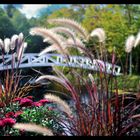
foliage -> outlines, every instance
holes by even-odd
[[[140,87],[139,89],[140,85],[140,77],[136,75],[131,75],[133,76],[127,75],[126,76],[122,76],[117,78],[118,82],[118,88],[123,90],[126,91],[136,92],[136,93],[140,92]]]
[[[125,64],[126,56],[125,52],[124,51],[125,41],[127,37],[131,34],[131,35],[135,35],[138,31],[138,25],[139,27],[138,20],[139,15],[138,17],[139,6],[133,5],[114,5],[111,4],[107,5],[103,5],[105,6],[97,5],[91,5],[86,8],[85,17],[82,22],[83,26],[89,31],[91,31],[95,28],[100,27],[104,28],[105,31],[107,35],[106,46],[107,50],[110,52],[112,51],[114,47],[115,47],[118,59],[121,59],[123,64]],[[133,59],[133,61],[137,61],[136,63],[139,65],[138,59],[136,59],[137,55],[136,53],[132,55]],[[138,72],[137,68],[133,64],[133,69]]]
[[[1,20],[0,25],[0,38],[10,37],[12,35],[16,33],[17,33],[17,31],[13,24],[12,23],[7,16],[0,16],[0,22]]]
[[[22,117],[20,122],[29,123],[33,123],[40,124],[45,127],[52,129],[53,129],[54,132],[60,133],[62,131],[58,124],[55,122],[56,121],[49,116],[58,117],[59,115],[59,113],[53,110],[53,108],[48,105],[49,106],[42,107],[44,106],[38,107],[36,107],[31,110],[32,109],[29,109],[25,110],[21,116]]]
[[[71,18],[75,19],[76,14],[75,16],[76,13],[72,10],[74,9],[63,8],[54,12],[49,16],[48,15],[48,19],[59,18],[65,17],[66,18]],[[64,13],[65,13],[65,14],[64,15]]]
[[[40,100],[36,102],[33,102],[33,98],[32,96],[28,96],[24,98],[18,98],[14,99],[12,103],[9,105],[5,107],[0,108],[0,113],[1,111],[0,118],[0,135],[3,136],[22,136],[20,135],[27,136],[35,136],[38,134],[32,133],[27,133],[23,131],[25,130],[17,130],[12,128],[12,126],[16,123],[36,123],[49,128],[53,129],[54,133],[56,131],[60,133],[62,130],[60,126],[54,121],[56,120],[49,117],[52,116],[55,118],[56,118],[59,116],[59,112],[55,111],[55,107],[52,103],[47,100]],[[11,121],[13,121],[14,122],[10,125],[7,123],[5,123],[2,127],[2,122],[4,122],[7,118]],[[21,103],[24,101],[24,104]],[[29,104],[30,103],[32,104]]]

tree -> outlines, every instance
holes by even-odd
[[[75,17],[74,13],[75,13],[73,10],[73,9],[66,8],[62,8],[62,9],[55,11],[50,15],[49,14],[48,18],[62,18],[63,17],[68,18],[74,18]]]
[[[17,33],[17,31],[13,24],[12,23],[7,16],[0,16],[0,38],[4,39],[4,38],[9,37],[13,36],[12,35]]]
[[[6,16],[6,15],[5,11],[1,8],[0,9],[0,16]]]
[[[140,26],[139,27],[140,23],[139,21],[140,17],[139,13],[140,11],[140,6],[138,5],[133,5],[135,4],[131,5],[129,4],[125,4],[121,6],[123,8],[126,20],[127,20],[127,24],[126,24],[129,30],[129,33],[132,34],[136,35],[139,30],[138,30]],[[140,50],[138,46],[137,48],[133,49],[129,55],[129,73],[131,76],[132,72],[132,68],[133,70],[133,71],[138,73],[140,68],[139,67],[140,64],[139,57]]]
[[[17,9],[12,5],[14,4],[7,4],[5,7],[6,12],[9,18],[12,18],[13,16],[13,12]]]
[[[29,21],[28,23],[28,19],[24,16],[26,15],[21,14],[21,12],[20,11],[16,9],[13,13],[13,18],[12,16],[11,20],[13,24],[17,29],[19,32],[23,32],[25,35],[25,36],[29,35],[29,31],[30,27],[31,27]]]
[[[83,26],[90,32],[96,28],[100,28],[99,27],[104,29],[106,33],[106,47],[109,53],[110,51],[110,54],[115,46],[116,52],[118,57],[122,57],[125,58],[125,54],[124,49],[125,40],[127,37],[129,33],[128,27],[126,25],[127,20],[125,19],[122,8],[118,5],[102,5],[104,6],[98,5],[91,5],[86,8],[85,17],[83,21],[82,22]]]

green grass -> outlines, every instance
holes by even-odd
[[[125,75],[127,76],[123,76],[117,77],[118,83],[118,88],[120,91],[121,93],[121,91],[130,92],[140,92],[140,76],[139,75],[135,75],[129,76],[131,75]]]

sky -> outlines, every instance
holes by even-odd
[[[26,14],[24,15],[28,18],[34,17],[37,17],[38,11],[43,8],[47,8],[50,4],[13,4],[24,14]],[[4,8],[2,7],[6,6],[4,4],[0,4],[0,7]]]
[[[46,8],[52,4],[13,4],[21,13],[25,14],[26,17],[30,19],[30,18],[35,17],[37,17],[40,10],[44,8]],[[0,7],[4,8],[4,6],[8,5],[6,4],[0,4]],[[67,8],[68,4],[64,4]],[[62,4],[58,4],[61,5],[62,5]]]
[[[22,12],[22,13],[26,15],[27,18],[36,17],[38,13],[39,10],[43,8],[46,8],[50,5],[48,4],[23,4],[21,8],[18,9]]]

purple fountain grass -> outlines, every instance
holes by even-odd
[[[128,96],[122,96],[118,94],[117,80],[113,75],[113,70],[112,68],[112,72],[109,76],[107,73],[103,73],[102,68],[99,73],[99,83],[97,84],[93,75],[88,73],[88,77],[86,79],[81,75],[75,72],[72,73],[73,77],[80,80],[76,80],[76,81],[80,81],[81,80],[86,90],[87,95],[88,97],[88,101],[82,101],[80,92],[75,85],[68,80],[66,76],[59,71],[57,69],[56,72],[57,76],[55,76],[55,80],[52,76],[45,76],[37,79],[36,81],[41,83],[41,80],[46,79],[50,80],[54,80],[59,83],[67,89],[73,101],[73,117],[71,118],[67,116],[67,118],[57,118],[59,123],[61,122],[62,126],[68,131],[65,135],[72,135],[79,136],[83,135],[96,136],[108,136],[129,135],[131,134],[131,130],[135,128],[135,127],[139,125],[139,123],[138,119],[132,121],[131,117],[132,118],[138,118],[138,117],[134,115],[136,111],[139,107],[138,106],[134,106],[136,101],[136,99],[132,104],[132,102],[128,105],[124,105],[124,102],[128,99],[132,98]],[[113,51],[112,56],[112,65],[116,64],[115,63],[115,54]],[[109,84],[112,83],[110,84],[116,88],[115,92],[113,93],[108,84]],[[128,115],[128,113],[125,113],[129,110],[130,104],[132,108],[132,112]]]
[[[64,87],[68,92],[71,97],[72,104],[68,105],[72,108],[68,109],[73,111],[71,116],[65,111],[66,115],[60,115],[59,118],[54,118],[54,116],[50,116],[59,124],[64,128],[64,134],[59,134],[57,135],[91,136],[115,136],[132,135],[134,134],[133,130],[140,126],[139,116],[137,113],[139,106],[137,102],[140,98],[134,98],[130,95],[124,96],[126,95],[119,95],[118,90],[118,82],[116,77],[114,74],[114,70],[117,60],[116,62],[117,56],[116,58],[115,50],[112,51],[111,58],[112,70],[110,70],[110,73],[107,73],[107,65],[106,67],[107,55],[108,53],[105,47],[105,40],[106,36],[104,30],[100,28],[95,29],[91,34],[92,37],[97,36],[99,40],[99,56],[96,60],[94,55],[87,49],[83,43],[81,43],[81,38],[85,41],[89,40],[90,34],[89,36],[83,27],[76,22],[72,20],[68,19],[51,19],[47,22],[57,24],[65,27],[65,28],[60,27],[55,29],[63,30],[63,33],[67,32],[66,34],[73,35],[70,31],[66,29],[66,27],[75,31],[75,35],[79,34],[81,37],[77,43],[72,40],[66,39],[67,45],[74,45],[78,49],[83,52],[82,55],[87,56],[91,59],[91,63],[95,59],[99,71],[93,72],[93,73],[85,71],[81,68],[80,72],[72,70],[69,73],[73,79],[71,82],[60,70],[54,69],[56,75],[44,75],[38,78],[35,83],[44,84],[44,80],[54,81],[54,82],[58,83]],[[50,39],[52,44],[57,44],[59,49],[60,49],[62,54],[64,48],[62,44],[62,40],[60,38],[57,34],[57,32],[53,32],[53,30],[41,28],[31,28],[31,34],[35,35],[40,35],[44,37],[48,42],[48,36]],[[126,45],[133,45],[134,43],[133,38],[131,38],[131,42],[129,41]],[[84,91],[86,94],[86,98],[82,96]],[[128,99],[134,99],[129,103],[127,103]],[[130,51],[131,49],[127,47],[127,51]],[[69,108],[66,104],[65,108]],[[69,53],[66,57],[69,58]],[[98,48],[96,46],[95,50]],[[49,52],[51,49],[49,47]]]
[[[5,104],[3,105],[8,105],[13,99],[20,96],[21,97],[27,94],[32,88],[32,86],[26,83],[25,84],[23,87],[20,87],[19,85],[22,78],[21,71],[18,69],[24,52],[27,46],[27,44],[28,43],[24,42],[24,37],[22,33],[18,34],[20,35],[13,35],[10,40],[9,38],[4,39],[4,41],[0,39],[0,43],[2,62],[1,62],[6,69],[6,70],[1,72],[0,87],[0,103]],[[8,54],[10,54],[12,58],[10,64],[8,63],[7,62],[5,58]],[[11,70],[9,70],[9,66],[7,65],[11,65]]]

